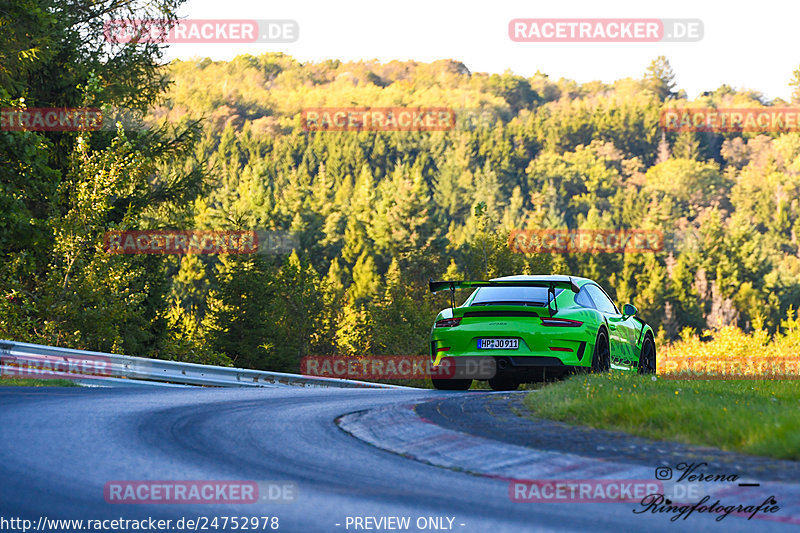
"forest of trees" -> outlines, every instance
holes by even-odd
[[[163,46],[110,44],[100,40],[104,20],[129,16],[132,2],[73,0],[14,1],[0,16],[0,107],[110,106],[147,112],[144,125],[91,132],[0,131],[0,338],[136,355],[294,372],[306,354],[426,354],[430,323],[449,298],[426,291],[429,278],[484,278],[521,273],[564,273],[596,279],[621,303],[633,302],[658,332],[658,343],[678,338],[682,330],[726,326],[774,331],[800,296],[800,133],[666,133],[658,126],[661,109],[687,100],[666,58],[658,56],[639,78],[580,84],[570,80],[472,72],[462,62],[300,62],[285,54],[241,55],[229,62],[201,59],[161,64]],[[105,253],[102,236],[109,230],[168,229],[291,230],[301,245],[289,255],[119,255]],[[448,132],[306,132],[299,118],[306,107],[428,106],[454,108],[457,126]],[[517,254],[508,248],[511,229],[661,229],[667,240],[663,252],[632,254]],[[685,103],[722,108],[791,105],[724,85]],[[160,2],[158,18],[172,17],[178,2]],[[800,89],[800,70],[786,79]]]

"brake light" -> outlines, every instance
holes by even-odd
[[[546,317],[541,317],[542,325],[546,326],[563,327],[577,327],[581,326],[584,322],[580,321],[562,318]]]
[[[435,322],[435,327],[451,327],[458,326],[463,318],[460,317],[444,319]]]

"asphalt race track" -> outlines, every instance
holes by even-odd
[[[665,514],[633,514],[633,503],[517,503],[510,500],[508,481],[426,464],[364,442],[340,429],[335,421],[340,415],[400,404],[418,403],[442,398],[491,393],[448,393],[418,390],[295,389],[290,387],[263,389],[139,388],[9,388],[0,388],[0,517],[30,519],[35,527],[41,519],[139,519],[147,517],[172,520],[223,517],[278,517],[278,531],[304,533],[350,531],[441,531],[482,532],[563,531],[726,531],[799,531],[797,524],[729,516],[719,523],[709,514],[696,514],[672,523]],[[108,482],[122,480],[237,480],[291,482],[298,488],[294,503],[208,504],[107,504],[103,490]],[[391,517],[410,517],[410,529],[375,529],[375,522],[355,528],[354,517]],[[496,446],[511,446],[498,440]]]

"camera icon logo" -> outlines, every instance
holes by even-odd
[[[672,469],[669,467],[657,467],[655,470],[655,476],[656,480],[660,480],[663,481],[672,479]]]

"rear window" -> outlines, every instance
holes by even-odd
[[[546,307],[548,299],[548,287],[484,287],[478,289],[476,295],[471,304],[472,305],[488,305],[492,304],[513,305],[524,305]],[[556,287],[555,292],[556,296],[564,289]]]

